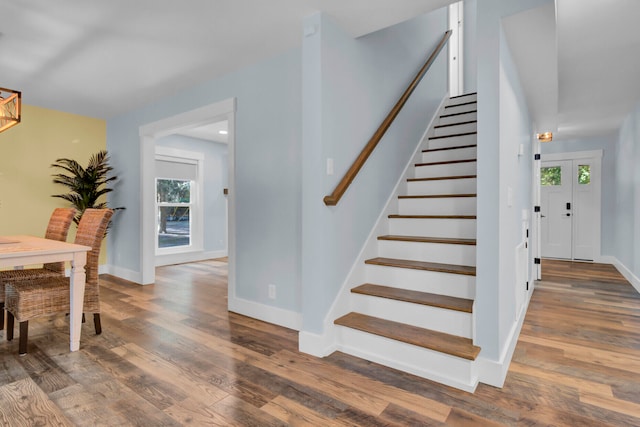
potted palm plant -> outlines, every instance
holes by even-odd
[[[59,158],[50,166],[55,168],[62,169],[64,172],[53,175],[53,182],[65,186],[69,191],[66,193],[53,195],[52,197],[60,198],[70,202],[77,211],[74,221],[77,225],[84,212],[88,208],[106,208],[108,204],[104,201],[99,201],[100,197],[114,190],[106,185],[116,180],[117,176],[110,176],[110,172],[114,169],[109,165],[109,156],[107,150],[102,150],[97,153],[92,155],[86,168],[73,159]],[[117,210],[125,209],[123,207],[111,208]]]

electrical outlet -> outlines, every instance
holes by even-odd
[[[269,284],[268,287],[268,297],[271,299],[276,299],[276,286],[273,284]]]

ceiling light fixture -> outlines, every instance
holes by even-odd
[[[21,122],[21,92],[0,87],[0,132],[4,131]]]
[[[227,135],[228,133],[228,131],[226,130],[219,130],[218,133],[222,135]]]
[[[545,143],[546,142],[551,142],[553,138],[553,136],[552,132],[545,132],[543,133],[539,133],[536,135],[538,140],[541,142]]]

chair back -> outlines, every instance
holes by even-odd
[[[87,246],[92,248],[87,254],[87,260],[85,269],[86,273],[86,284],[98,284],[98,275],[99,259],[101,244],[106,232],[107,227],[113,214],[113,210],[109,209],[86,209],[83,214],[78,225],[75,241],[76,244]]]
[[[66,241],[70,227],[76,212],[75,208],[55,208],[51,216],[46,230],[45,237],[46,239],[62,241]],[[65,270],[65,262],[57,262],[55,263],[50,263],[44,264],[43,268],[53,271],[57,273],[64,274]]]

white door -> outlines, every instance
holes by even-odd
[[[572,161],[543,162],[541,168],[541,216],[542,238],[542,253],[543,257],[572,259],[572,217],[571,213],[572,195]]]
[[[593,260],[596,251],[595,242],[596,231],[595,222],[600,220],[598,214],[600,207],[596,205],[594,180],[599,178],[599,174],[594,172],[594,162],[590,159],[576,159],[572,160],[542,161],[540,174],[541,192],[541,203],[542,257],[553,258],[587,260]]]

